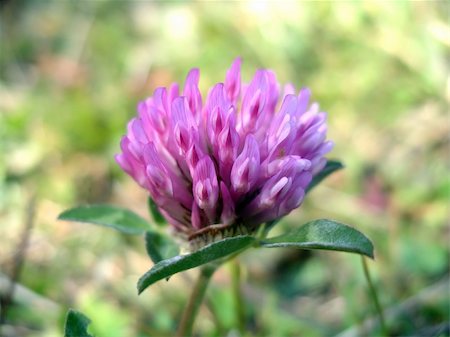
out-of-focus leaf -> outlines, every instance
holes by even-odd
[[[167,223],[166,219],[163,217],[154,201],[149,197],[148,200],[148,207],[151,214],[156,224],[162,226],[166,225]]]
[[[146,231],[145,237],[146,249],[149,256],[155,264],[163,260],[171,258],[179,254],[179,248],[177,244],[173,240],[167,236],[162,234],[155,231]]]
[[[264,229],[264,236],[267,236],[270,231],[282,218],[283,217],[281,217],[274,220],[267,222]]]
[[[334,172],[343,168],[344,166],[341,162],[333,160],[328,160],[325,167],[315,176],[313,178],[311,182],[306,189],[305,193],[309,192],[323,180]]]
[[[369,239],[363,234],[355,229],[346,225],[332,220],[324,219],[320,219],[308,223],[294,230],[282,235],[261,241],[261,246],[269,248],[280,247],[292,247],[304,249],[314,249],[331,250],[355,253],[364,255],[373,258],[373,245]]]
[[[88,325],[91,323],[91,320],[83,314],[72,309],[69,309],[66,319],[64,331],[64,337],[94,337],[87,332]]]
[[[254,237],[245,235],[227,238],[217,242],[212,243],[204,247],[193,253],[185,255],[179,255],[169,259],[163,260],[156,264],[146,273],[139,279],[137,287],[140,294],[143,291],[149,286],[154,283],[182,271],[197,267],[227,256],[250,247],[256,240]]]
[[[59,215],[58,219],[68,221],[73,221],[91,223],[104,226],[109,227],[124,233],[138,235],[142,234],[150,228],[148,222],[130,210],[109,205],[91,205],[89,206],[83,206],[67,210]]]

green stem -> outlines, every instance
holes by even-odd
[[[363,268],[366,280],[368,284],[371,295],[372,298],[379,316],[380,325],[384,335],[388,337],[388,331],[386,327],[385,321],[382,308],[379,301],[376,289],[372,281],[367,263],[365,256],[361,256],[362,260]]]
[[[184,337],[192,335],[192,330],[195,319],[198,313],[199,309],[204,297],[208,284],[211,278],[217,267],[212,265],[206,265],[201,268],[199,276],[195,284],[192,292],[187,304],[183,312],[180,322],[176,335],[178,337]]]
[[[241,272],[241,268],[238,260],[236,258],[231,261],[230,269],[231,267],[231,275],[232,289],[235,306],[236,320],[237,326],[241,336],[245,333],[245,314],[240,285]]]

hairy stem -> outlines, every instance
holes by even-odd
[[[366,259],[363,255],[362,257],[362,261],[364,273],[367,282],[369,287],[370,293],[374,303],[379,316],[380,325],[384,335],[388,337],[388,331],[386,327],[383,311],[379,301],[376,289],[372,281],[367,263]]]
[[[201,268],[200,273],[196,282],[193,290],[186,306],[183,312],[177,332],[176,337],[186,337],[192,335],[192,330],[195,319],[198,313],[199,309],[204,297],[209,282],[211,278],[217,267],[212,265],[206,265]]]
[[[231,275],[232,289],[234,301],[237,326],[241,336],[245,333],[245,313],[240,284],[241,274],[241,268],[238,260],[236,258],[231,261],[230,267],[231,269]]]

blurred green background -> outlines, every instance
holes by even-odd
[[[105,202],[128,207],[147,217],[145,194],[112,160],[128,120],[134,116],[137,102],[150,95],[156,87],[183,81],[189,68],[200,67],[203,94],[211,84],[224,80],[226,69],[237,55],[243,58],[243,77],[248,81],[259,66],[274,69],[281,83],[291,82],[297,87],[310,86],[314,97],[329,114],[329,136],[337,145],[329,157],[342,159],[347,168],[331,177],[311,194],[300,209],[285,218],[273,234],[315,218],[332,218],[352,225],[370,236],[376,248],[376,260],[369,263],[392,336],[443,336],[449,334],[449,158],[448,69],[450,39],[449,2],[351,2],[238,2],[4,1],[1,5],[0,109],[0,291],[7,292],[6,282],[15,267],[32,194],[36,196],[36,212],[22,270],[2,333],[6,336],[62,336],[64,316],[69,306],[83,312],[93,320],[90,331],[100,337],[172,336],[197,271],[191,271],[157,284],[138,297],[135,289],[136,279],[151,267],[141,238],[131,238],[112,231],[82,224],[60,222],[55,219],[63,209],[84,203]],[[240,258],[243,266],[243,286],[247,315],[247,336],[377,336],[381,333],[363,275],[359,255],[281,249],[249,251]],[[206,303],[201,309],[195,329],[201,336],[238,336],[230,287],[230,268],[222,268],[215,276]]]

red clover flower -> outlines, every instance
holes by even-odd
[[[192,69],[187,76],[182,93],[176,82],[168,88],[157,88],[152,96],[139,103],[137,116],[129,122],[126,136],[122,137],[121,146],[122,153],[117,155],[116,159],[121,168],[146,190],[165,218],[177,234],[189,241],[194,248],[224,237],[252,233],[263,223],[285,216],[302,203],[306,189],[313,176],[322,170],[326,163],[324,155],[332,149],[334,143],[326,140],[327,127],[325,113],[320,111],[317,103],[310,104],[310,90],[304,87],[297,95],[293,86],[289,84],[285,86],[280,100],[280,86],[271,70],[258,70],[249,84],[242,83],[240,73],[241,61],[238,57],[227,72],[224,83],[215,84],[210,90],[204,103],[198,87],[200,73],[198,69]]]

